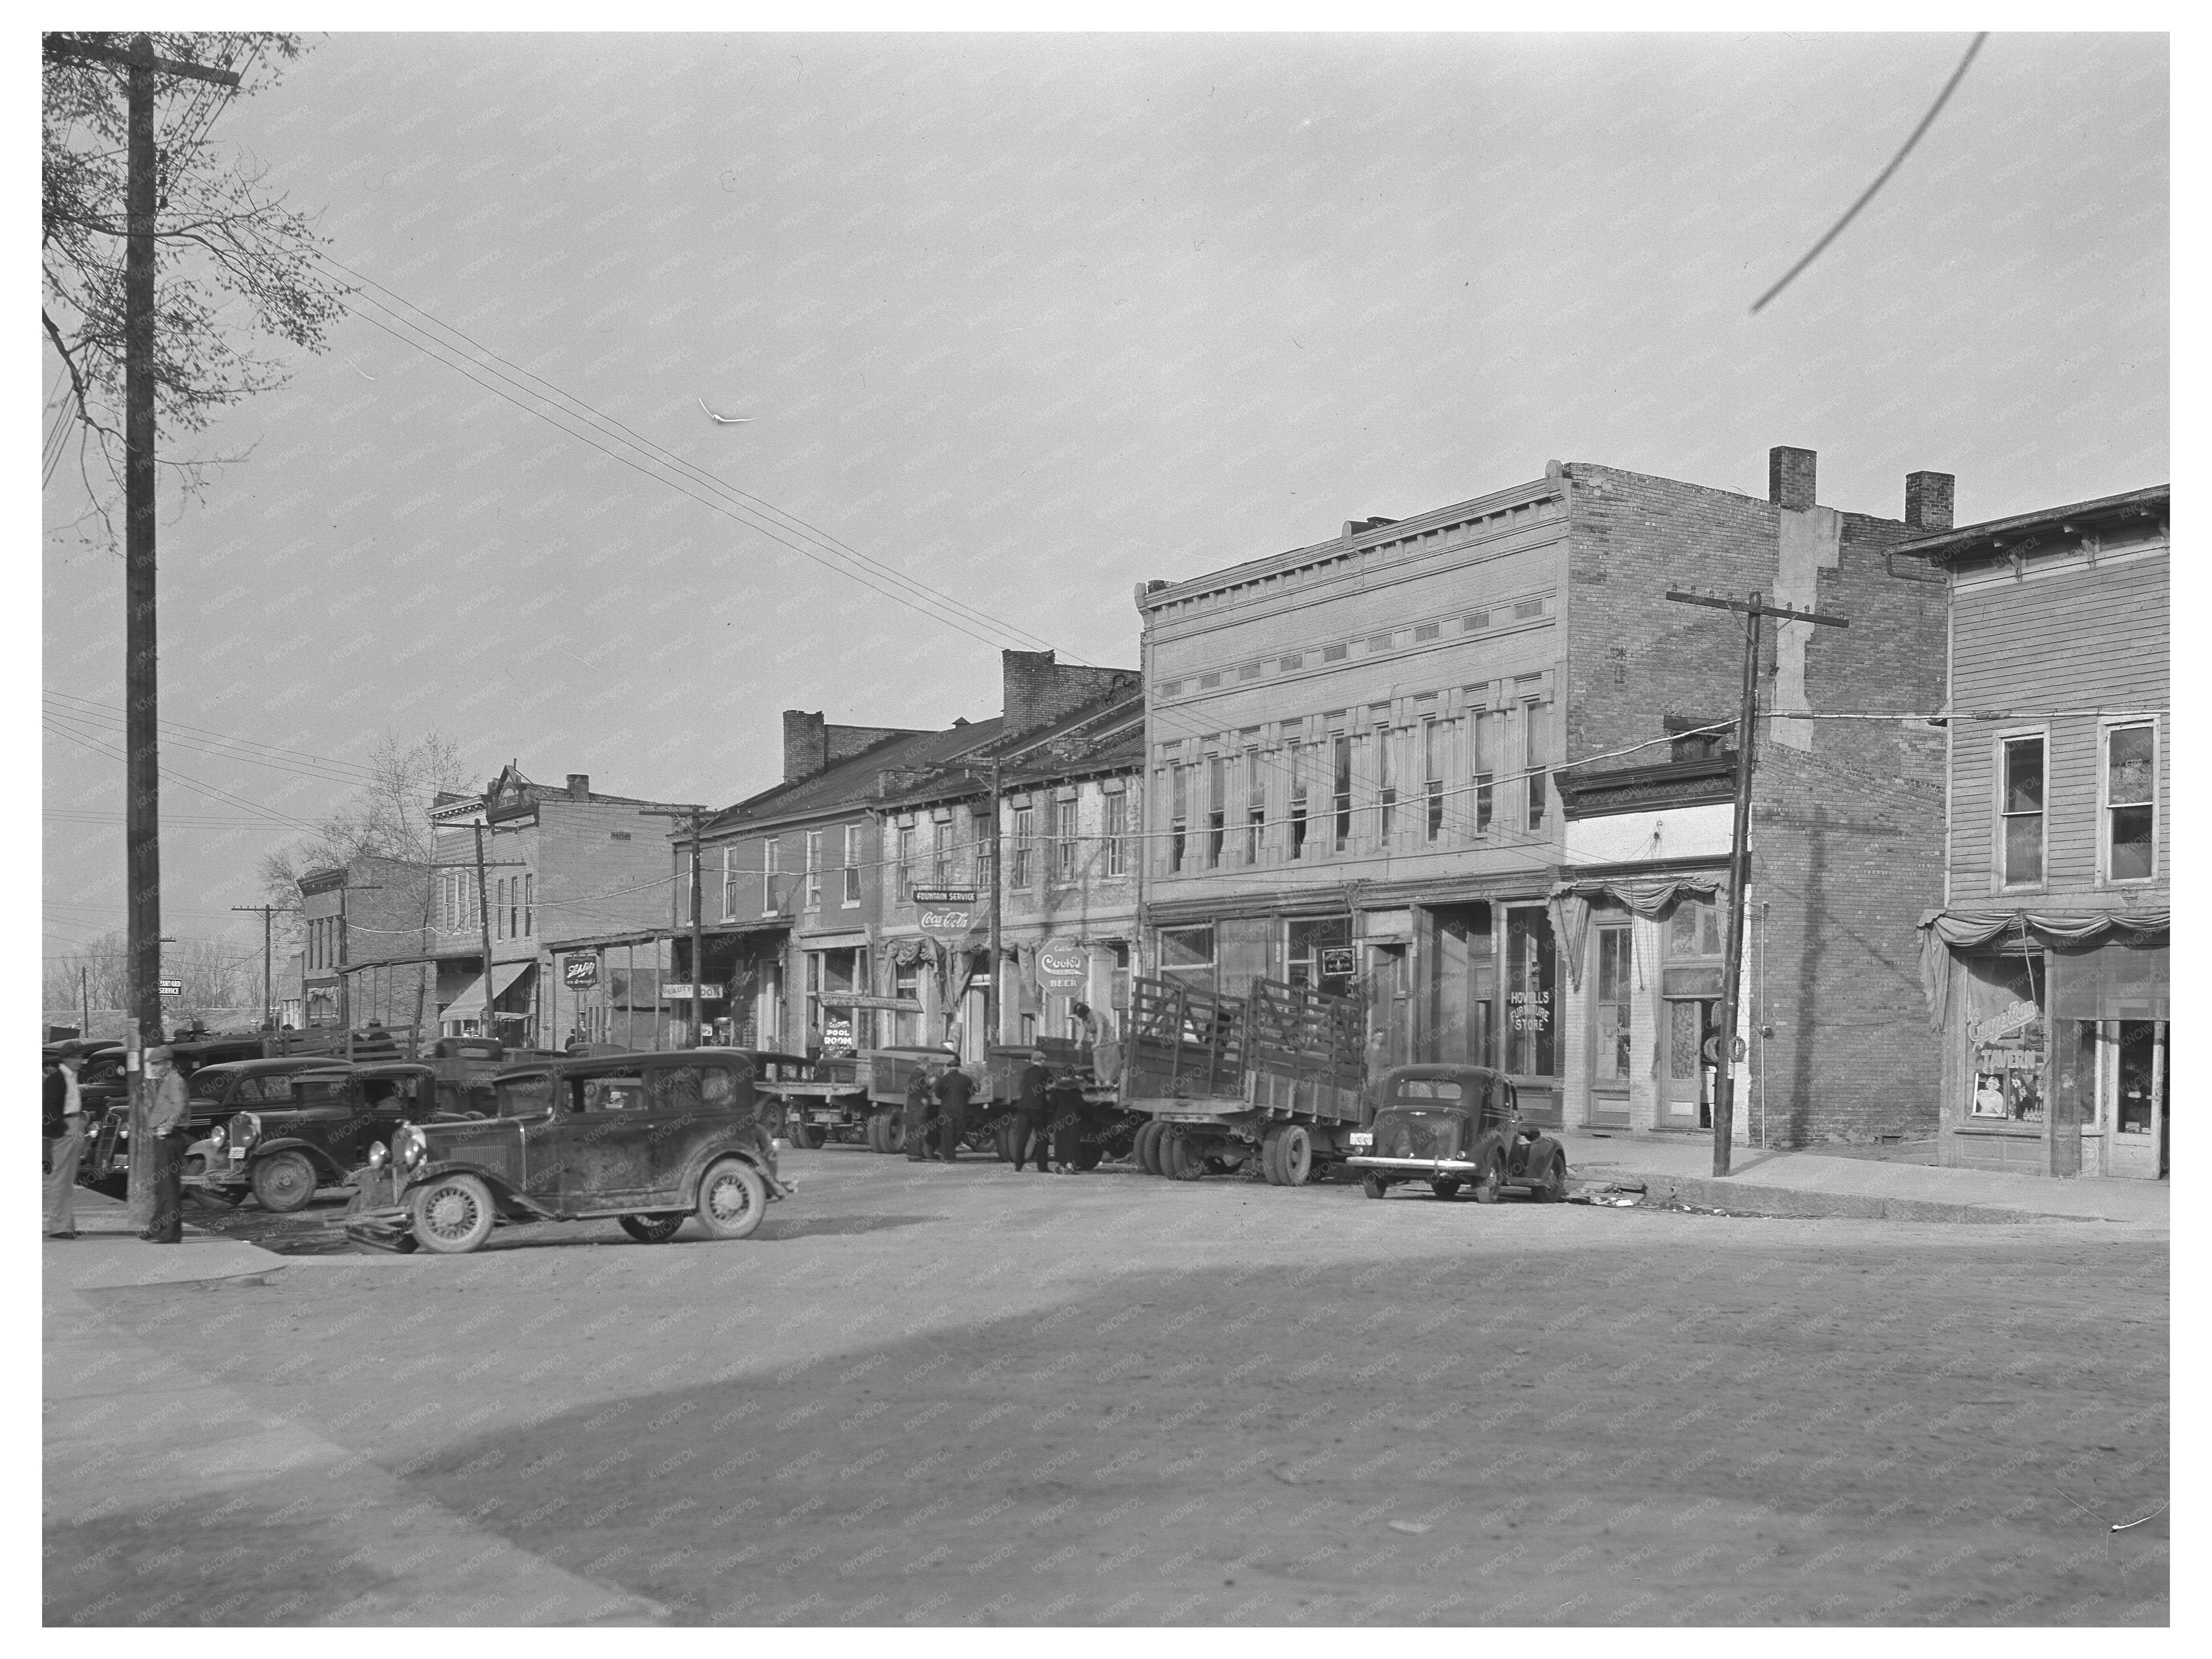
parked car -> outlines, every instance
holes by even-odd
[[[557,1059],[508,1070],[495,1079],[494,1115],[479,1121],[414,1122],[398,1129],[389,1146],[375,1145],[346,1231],[357,1241],[387,1249],[461,1254],[481,1248],[500,1224],[614,1218],[639,1242],[665,1243],[693,1215],[712,1238],[745,1238],[759,1229],[767,1203],[793,1190],[779,1178],[763,1103],[754,1085],[764,1060],[742,1048],[701,1049]]]
[[[291,1078],[289,1096],[268,1106],[237,1112],[187,1152],[187,1181],[210,1194],[237,1204],[250,1194],[267,1210],[285,1214],[303,1208],[322,1188],[342,1185],[367,1164],[370,1146],[390,1139],[404,1123],[434,1120],[458,1121],[489,1114],[493,1102],[490,1088],[440,1078],[431,1064],[386,1061],[340,1071],[306,1072]],[[194,1154],[204,1160],[197,1171],[191,1168]]]
[[[1496,1202],[1508,1192],[1522,1192],[1539,1202],[1560,1202],[1566,1195],[1566,1161],[1559,1143],[1520,1117],[1514,1086],[1502,1074],[1484,1066],[1428,1063],[1394,1067],[1384,1077],[1380,1103],[1368,1126],[1346,1136],[1353,1152],[1344,1163],[1360,1171],[1365,1196],[1380,1200],[1391,1185],[1412,1180],[1425,1180],[1437,1197],[1449,1200],[1468,1187],[1478,1202]]]
[[[204,1139],[211,1127],[243,1109],[289,1103],[295,1078],[304,1073],[352,1071],[345,1062],[322,1058],[251,1059],[204,1065],[187,1079],[187,1114],[184,1129],[196,1141]],[[128,1176],[129,1117],[119,1100],[107,1112],[93,1137],[78,1178],[85,1184],[104,1191],[118,1189]],[[186,1175],[194,1175],[188,1147]]]

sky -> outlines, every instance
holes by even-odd
[[[161,511],[161,661],[165,787],[164,932],[257,947],[259,856],[337,802],[380,736],[452,738],[479,781],[504,764],[626,795],[726,805],[776,781],[784,708],[854,723],[938,726],[997,712],[1001,646],[1119,666],[1139,660],[1133,588],[1330,538],[1348,518],[1401,517],[1537,477],[1549,459],[1593,462],[1763,495],[1771,446],[1817,449],[1824,504],[1897,518],[1908,471],[1954,472],[1961,524],[2168,479],[2168,51],[2161,34],[1993,34],[1913,155],[1824,255],[1759,314],[1749,309],[1882,170],[1960,62],[1969,35],[326,35],[270,90],[231,103],[208,142],[259,163],[319,224],[364,297],[289,380],[163,453],[246,456]],[[45,954],[122,924],[121,696],[122,560],[83,537],[84,488],[64,465],[45,498],[41,682],[81,734],[43,744]],[[549,384],[693,471],[559,429]],[[274,768],[212,752],[214,732],[290,752]],[[898,577],[953,601],[900,600]]]

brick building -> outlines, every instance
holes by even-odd
[[[301,878],[302,939],[296,1008],[289,1009],[285,1022],[308,1026],[362,1027],[373,1019],[388,1026],[428,1025],[435,1022],[435,971],[425,962],[432,902],[430,872],[405,860],[361,856],[346,864],[311,871]]]
[[[972,1059],[989,1042],[1031,1042],[1040,1036],[1080,1036],[1073,1004],[1090,1006],[1112,1032],[1125,1012],[1137,943],[1144,698],[1137,672],[1059,667],[1048,653],[1006,653],[998,734],[962,757],[958,766],[890,793],[877,806],[878,855],[887,870],[877,934],[892,995],[920,1006],[884,1020],[883,1040],[950,1042]],[[951,950],[936,949],[921,935],[915,887],[975,887],[982,924]],[[1090,983],[1079,994],[1047,993],[1037,981],[1038,951],[1060,940],[1087,954]],[[985,975],[991,971],[987,919],[994,901],[1000,908],[998,1031],[987,1026]],[[993,893],[992,785],[997,787],[998,872]]]
[[[1949,531],[1909,544],[1948,574],[1951,605],[1948,858],[1942,903],[1921,920],[1929,1018],[1942,1037],[1942,1159],[1947,1164],[2153,1179],[2167,1173],[2170,880],[2170,486],[2160,486]]]
[[[1501,1066],[1539,1120],[1645,1131],[1696,1130],[1710,1121],[1727,866],[1742,651],[1740,617],[1666,600],[1669,588],[1712,588],[1849,617],[1847,629],[1785,626],[1761,653],[1762,744],[1756,775],[1739,1135],[1783,1146],[1933,1132],[1936,1058],[1919,1011],[1911,923],[1940,890],[1942,736],[1924,720],[1839,717],[1931,715],[1942,704],[1942,586],[1923,564],[1891,550],[1934,520],[1939,475],[1914,475],[1908,524],[1818,506],[1810,451],[1772,452],[1768,500],[1582,463],[1548,465],[1542,479],[1401,520],[1353,520],[1331,541],[1139,592],[1148,690],[1147,951],[1161,969],[1236,994],[1262,974],[1365,999],[1372,1062],[1468,1059]]]
[[[437,966],[438,1029],[446,1035],[478,1035],[487,1029],[483,934],[490,933],[490,1023],[510,1046],[552,1046],[579,1028],[594,1040],[644,1048],[659,1046],[666,959],[665,918],[668,904],[667,817],[652,815],[655,802],[592,792],[587,775],[573,774],[562,787],[534,783],[511,763],[477,795],[441,795],[431,808],[435,851],[428,956]],[[568,963],[581,963],[570,982]],[[480,831],[483,868],[477,865]]]

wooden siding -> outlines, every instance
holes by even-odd
[[[2062,902],[2069,894],[2112,899],[2128,890],[2165,902],[2171,850],[2170,720],[2158,716],[2158,867],[2152,884],[2118,889],[2098,886],[2101,720],[2096,713],[2055,714],[2059,710],[2148,711],[2166,708],[2169,685],[2168,560],[2162,553],[2094,570],[2078,569],[1965,588],[1955,598],[1951,706],[1961,715],[2002,711],[2018,718],[1956,720],[1954,727],[1950,860],[1953,902],[1966,906],[1999,892],[1996,857],[1998,748],[2003,736],[2047,728],[2045,882],[2027,893]]]

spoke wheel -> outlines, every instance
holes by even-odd
[[[432,1179],[412,1194],[412,1236],[426,1249],[441,1254],[462,1254],[477,1249],[489,1236],[497,1215],[489,1191],[478,1178],[466,1174],[454,1174]]]
[[[1483,1204],[1495,1204],[1502,1198],[1505,1176],[1504,1159],[1501,1150],[1492,1148],[1484,1158],[1479,1173],[1472,1184],[1474,1201]]]
[[[1384,1198],[1388,1185],[1383,1177],[1377,1174],[1370,1173],[1363,1176],[1361,1184],[1364,1194],[1367,1199],[1378,1200]]]
[[[265,1210],[276,1213],[292,1213],[306,1206],[315,1195],[319,1177],[313,1164],[303,1152],[283,1152],[255,1162],[250,1176],[253,1194]]]
[[[673,1237],[687,1218],[679,1212],[675,1214],[623,1215],[618,1218],[618,1224],[631,1237],[642,1243],[655,1244],[667,1242]]]
[[[710,1168],[701,1183],[697,1215],[710,1237],[725,1240],[744,1239],[757,1231],[764,1219],[768,1200],[766,1187],[758,1173],[742,1160],[725,1159]]]

